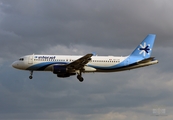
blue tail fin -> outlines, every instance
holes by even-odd
[[[130,56],[132,57],[132,56],[137,57],[144,58],[142,59],[149,58],[150,57],[154,43],[156,35],[154,34],[149,34],[138,46],[132,53]]]

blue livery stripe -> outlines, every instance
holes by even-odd
[[[65,62],[45,62],[37,64],[36,64],[27,68],[26,70],[45,70],[45,68],[51,65],[56,64],[68,64]]]

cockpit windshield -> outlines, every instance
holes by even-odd
[[[20,58],[19,61],[24,61],[24,58]]]

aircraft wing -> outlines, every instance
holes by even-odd
[[[83,68],[91,59],[91,57],[94,55],[92,54],[86,54],[86,55],[72,62],[67,65],[66,64],[67,69],[72,70],[79,70]]]

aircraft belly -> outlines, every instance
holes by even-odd
[[[158,62],[158,60],[153,60],[155,61],[152,61],[140,64],[137,63],[126,66],[113,69],[104,69],[106,70],[102,69],[97,69],[96,72],[117,72],[122,71],[129,70],[133,69],[147,66],[155,64],[159,63]]]
[[[95,72],[97,70],[95,68],[87,66],[85,66],[84,69],[85,72]]]
[[[47,67],[43,70],[46,71],[52,71],[52,69],[53,65],[51,65]]]

